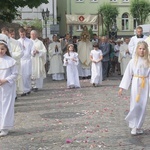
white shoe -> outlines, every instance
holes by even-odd
[[[137,133],[137,129],[136,128],[132,128],[131,133],[132,135],[136,135]]]
[[[137,134],[143,134],[143,130],[141,129],[137,129],[136,133],[137,131]]]
[[[8,134],[8,130],[7,129],[3,129],[2,131],[1,129],[0,137],[5,136]]]

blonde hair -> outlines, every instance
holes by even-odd
[[[146,51],[146,52],[143,58],[144,58],[146,66],[150,67],[150,63],[149,56],[148,44],[144,41],[139,41],[137,44],[136,50],[135,53],[135,62],[137,65],[138,57],[139,59],[138,50],[141,45],[143,45]]]

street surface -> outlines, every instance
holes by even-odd
[[[52,81],[49,76],[45,79],[44,88],[37,92],[33,92],[28,96],[18,98],[15,104],[15,126],[10,132],[8,136],[0,138],[0,150],[150,150],[150,104],[148,103],[146,120],[143,127],[144,131],[144,135],[131,136],[128,126],[124,119],[128,112],[129,108],[129,95],[130,91],[124,91],[123,97],[118,97],[118,86],[122,77],[116,75],[105,80],[102,85],[98,87],[94,87],[90,84],[90,80],[80,80],[81,88],[77,89],[66,89],[66,81]]]

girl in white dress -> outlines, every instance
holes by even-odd
[[[119,87],[120,87],[119,91],[119,95],[123,94],[122,93],[122,90],[125,89],[127,90],[131,83],[131,87],[130,106],[130,110],[128,114],[125,119],[129,124],[129,127],[132,129],[131,132],[132,135],[141,134],[143,133],[143,130],[141,129],[144,122],[145,116],[145,112],[148,98],[149,94],[149,89],[150,69],[150,62],[148,58],[148,46],[146,42],[142,41],[140,41],[137,46],[135,55],[133,59],[131,59],[125,71],[125,73]]]
[[[73,44],[69,44],[67,48],[67,52],[64,56],[64,66],[66,66],[67,78],[67,87],[70,88],[79,88],[80,86],[78,71],[77,66],[79,62],[78,58],[78,54],[75,52],[74,51],[74,46]]]
[[[97,47],[99,47],[97,43],[96,42],[93,46],[94,48],[95,49],[91,51],[90,56],[91,62],[92,60],[91,72],[92,76],[91,74],[91,83],[94,85],[92,86],[97,86],[102,83],[102,65],[101,61],[103,58],[102,51]]]
[[[18,74],[18,69],[17,67],[16,62],[12,57],[11,59],[10,55],[6,42],[1,40],[0,43],[0,132],[0,136],[4,136],[8,134],[8,130],[12,128],[14,123],[14,105],[16,94],[16,84],[15,82],[17,78]]]

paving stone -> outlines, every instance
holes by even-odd
[[[129,110],[129,102],[130,90],[124,91],[123,96],[119,97],[118,94],[118,86],[122,77],[116,75],[104,80],[102,85],[98,87],[94,87],[90,84],[90,80],[80,80],[81,88],[77,89],[66,89],[66,81],[52,81],[48,76],[44,82],[44,88],[25,97],[18,97],[18,98],[15,104],[15,125],[8,136],[0,138],[0,150],[150,150],[150,130],[149,126],[150,122],[150,107],[148,102],[146,119],[143,127],[144,129],[144,135],[131,136],[128,126],[124,119]]]

